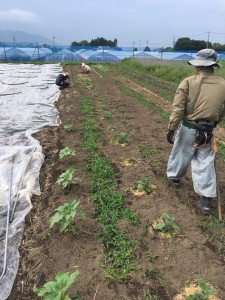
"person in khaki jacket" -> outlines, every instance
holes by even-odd
[[[186,174],[189,165],[191,162],[193,184],[195,192],[200,196],[200,200],[196,203],[204,214],[209,214],[212,202],[216,196],[216,175],[214,162],[215,156],[213,145],[213,130],[225,115],[225,80],[214,74],[214,67],[221,67],[216,61],[217,53],[212,49],[204,49],[198,52],[195,59],[188,61],[188,64],[195,66],[196,70],[196,74],[183,80],[178,87],[175,96],[173,104],[173,110],[170,119],[168,128],[167,139],[169,143],[174,144],[168,161],[167,172],[167,176],[170,186],[176,187],[180,187],[180,178]],[[173,141],[174,134],[177,129],[175,141]]]

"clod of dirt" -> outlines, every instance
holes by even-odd
[[[172,299],[175,300],[186,300],[188,296],[193,296],[195,292],[202,292],[202,291],[201,287],[197,284],[191,284],[190,286],[186,287],[182,293],[177,295]],[[216,297],[218,296],[213,295],[209,295],[207,298],[207,300],[221,300],[223,299]],[[215,289],[209,284],[207,284],[210,288],[211,289],[215,291]]]
[[[147,194],[147,192],[145,190],[141,191],[137,190],[139,189],[135,190],[132,188],[130,188],[131,193],[135,195],[136,196],[142,196]]]

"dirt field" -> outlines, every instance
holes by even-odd
[[[141,74],[131,74],[126,70],[108,66],[93,67],[95,71],[88,75],[82,75],[80,66],[68,66],[63,67],[70,75],[72,86],[61,92],[60,98],[56,105],[60,113],[61,123],[59,127],[46,128],[36,136],[42,145],[45,158],[41,171],[40,180],[42,196],[32,198],[33,208],[26,220],[24,236],[20,249],[21,258],[19,271],[9,300],[29,300],[40,299],[32,290],[35,283],[39,288],[48,281],[53,280],[59,269],[69,272],[80,271],[76,282],[69,290],[72,299],[92,300],[118,300],[151,299],[170,300],[183,291],[186,286],[199,280],[203,280],[211,285],[219,297],[207,299],[225,299],[225,222],[218,222],[216,208],[214,215],[210,217],[203,216],[197,211],[195,203],[199,199],[193,190],[190,172],[183,178],[181,188],[175,189],[168,186],[165,174],[167,162],[172,146],[166,141],[167,121],[163,116],[163,111],[170,112],[171,103],[159,95],[157,89],[150,90],[140,83]],[[85,116],[82,112],[81,100],[86,97],[93,99],[94,115],[101,138],[98,143],[98,149],[103,157],[110,157],[112,166],[116,173],[117,192],[126,191],[124,206],[137,213],[141,223],[132,226],[125,218],[119,221],[118,225],[134,242],[132,263],[136,268],[129,278],[120,282],[115,280],[106,279],[105,254],[107,250],[101,240],[96,236],[102,229],[102,225],[98,220],[96,213],[96,203],[90,200],[92,180],[85,170],[90,156],[83,146]],[[79,217],[75,219],[76,234],[60,233],[58,225],[49,230],[48,221],[58,206],[74,198],[80,199],[80,209],[86,212],[86,219]],[[176,217],[176,223],[180,228],[180,233],[173,238],[165,238],[155,234],[150,224],[164,213]],[[59,175],[70,166],[74,166],[77,175],[82,181],[73,185],[68,189],[63,189],[55,183]],[[144,177],[151,178],[153,185],[152,192],[139,195],[132,193],[133,184]],[[224,162],[217,160],[221,201],[224,202],[225,197],[223,192],[225,185]],[[66,146],[77,151],[75,157],[59,160],[59,151]],[[130,140],[125,144],[114,143],[112,138],[120,133],[126,133]],[[176,86],[162,81],[159,83],[171,88],[167,91],[173,95]],[[126,165],[126,159],[135,158],[135,164]],[[74,125],[70,131],[64,128],[65,124]],[[149,77],[142,80],[150,82],[153,78]],[[149,270],[155,270],[154,277],[152,274]],[[222,129],[219,134],[224,135]]]

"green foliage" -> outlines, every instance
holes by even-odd
[[[152,192],[152,188],[150,186],[150,181],[151,181],[149,177],[145,177],[139,180],[139,181],[135,183],[133,187],[134,189],[139,191],[140,192],[144,191],[148,193],[151,193]]]
[[[114,125],[110,125],[109,127],[108,125],[107,131],[115,131],[116,130],[116,126]]]
[[[148,148],[148,146],[142,145],[144,146],[140,146],[138,147],[140,152],[144,158],[148,158],[152,156],[157,154],[158,152],[159,151],[155,148]]]
[[[71,131],[75,128],[72,127],[74,126],[70,124],[65,124],[64,126],[64,130],[65,128],[67,131]]]
[[[137,214],[126,208],[124,208],[124,193],[117,193],[116,190],[117,185],[115,172],[109,157],[102,157],[99,152],[97,143],[98,134],[97,127],[85,126],[85,131],[83,139],[85,147],[89,152],[89,161],[86,167],[86,171],[92,180],[93,184],[91,190],[92,194],[91,198],[96,204],[96,210],[97,220],[103,224],[103,232],[97,236],[102,239],[102,244],[106,247],[105,256],[105,263],[106,277],[112,279],[120,281],[129,278],[131,271],[135,269],[131,262],[134,256],[133,251],[134,243],[116,226],[118,221],[123,218],[124,218],[134,225],[139,224],[140,221]],[[83,106],[89,106],[90,110],[93,109],[92,102],[87,99],[82,99]],[[90,114],[84,123],[87,124],[87,120],[90,120]],[[95,143],[95,147],[91,146]]]
[[[150,53],[151,50],[147,45],[144,49],[144,51],[148,52],[149,51]]]
[[[208,286],[205,281],[199,281],[198,284],[201,289],[201,291],[195,291],[194,295],[187,296],[186,300],[207,300],[208,298],[208,296],[216,294],[215,293],[215,291]]]
[[[110,119],[112,116],[110,112],[106,111],[104,111],[104,119]]]
[[[175,222],[175,217],[169,215],[163,212],[162,217],[163,220],[158,223],[154,228],[154,230],[158,230],[164,233],[168,233],[170,236],[174,236],[175,233],[179,233],[180,231],[180,229]]]
[[[103,232],[98,236],[102,238],[102,241],[108,251],[107,251],[105,259],[106,265],[107,278],[108,278],[120,281],[126,279],[130,277],[130,271],[136,269],[131,263],[134,256],[133,252],[134,242],[129,239],[129,237],[126,237],[124,233],[118,228],[114,225],[104,225]]]
[[[143,300],[159,300],[158,296],[156,295],[151,295],[151,293],[149,291],[143,290]]]
[[[122,133],[122,132],[112,138],[113,143],[114,142],[118,142],[120,144],[125,144],[130,142],[130,141],[127,134],[126,133]]]
[[[55,224],[59,222],[60,224],[60,232],[66,232],[68,231],[74,234],[75,234],[75,227],[73,226],[73,222],[75,217],[77,214],[82,217],[85,217],[85,213],[82,211],[77,209],[77,208],[81,201],[74,199],[62,205],[55,209],[57,212],[56,214],[52,216],[49,222],[49,227],[52,228]]]
[[[86,41],[88,40],[83,40],[80,42],[73,41],[71,45],[74,46],[104,46],[117,47],[117,41],[118,43],[117,39],[114,39],[114,41],[108,40],[102,37],[98,37],[96,38],[91,40],[91,42]]]
[[[70,147],[66,147],[62,149],[59,154],[60,159],[63,159],[68,156],[74,156],[76,155],[76,151],[69,148]]]
[[[203,40],[191,40],[191,39],[187,37],[182,37],[184,38],[179,38],[176,42],[174,48],[174,50],[191,50],[198,51],[205,48],[211,48],[212,48],[212,44],[210,42],[208,46],[208,47],[207,46],[207,42]]]
[[[128,159],[128,163],[129,163],[133,165],[135,165],[137,163],[137,159],[133,157],[132,157]]]
[[[163,272],[162,272],[155,268],[149,268],[145,270],[144,275],[145,278],[155,279],[157,280],[163,277]]]
[[[147,257],[150,262],[153,262],[158,256],[153,254],[151,250],[147,251],[149,252],[146,252],[145,256]],[[149,227],[149,224],[146,225]]]
[[[64,172],[65,173],[60,174],[58,180],[56,182],[57,185],[61,185],[63,189],[69,187],[71,183],[73,183],[81,181],[79,178],[73,178],[74,168],[70,167]]]
[[[56,274],[55,279],[55,281],[50,281],[44,284],[45,285],[41,288],[37,288],[35,284],[33,291],[40,297],[41,297],[45,300],[71,300],[71,299],[66,293],[69,287],[75,282],[78,275],[79,275],[79,271],[74,272],[72,273],[61,271],[60,271]]]
[[[225,145],[222,143],[218,141],[217,140],[218,148],[218,152],[217,152],[219,157],[225,162]]]

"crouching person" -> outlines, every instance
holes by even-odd
[[[183,80],[178,87],[173,103],[173,109],[168,128],[167,139],[169,143],[174,144],[169,159],[167,169],[167,176],[170,186],[176,187],[180,187],[180,180],[186,173],[189,165],[191,162],[193,184],[195,192],[201,197],[196,206],[201,210],[203,214],[209,214],[213,199],[217,196],[215,164],[215,153],[213,147],[213,130],[225,115],[225,80],[214,74],[214,67],[221,67],[216,61],[217,55],[216,51],[209,49],[203,49],[197,53],[196,58],[187,62],[196,68],[196,74]],[[175,141],[173,141],[174,134],[178,127],[181,121],[182,123],[176,134]]]
[[[58,87],[59,85],[59,89],[61,90],[67,87],[69,87],[70,83],[68,81],[69,76],[68,73],[62,73],[64,74],[59,74],[56,79],[56,82],[55,82]]]
[[[84,75],[85,74],[89,74],[91,70],[91,68],[87,65],[83,63],[82,62],[82,67]]]

